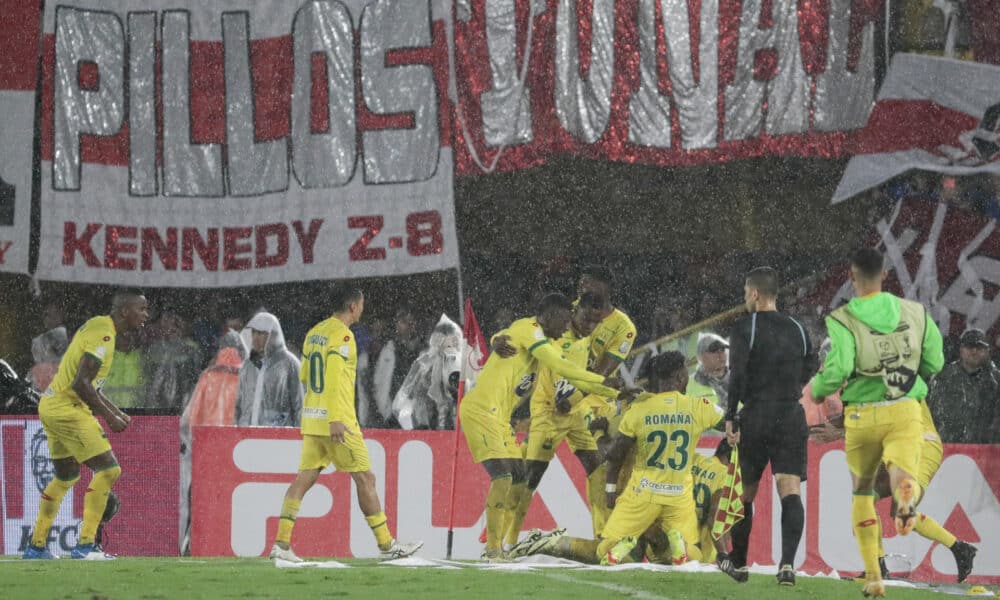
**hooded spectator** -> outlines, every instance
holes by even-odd
[[[267,312],[260,312],[252,318],[242,332],[243,341],[251,348],[249,359],[245,361],[240,369],[235,418],[237,426],[299,427],[300,423],[303,392],[299,379],[300,361],[287,349],[282,329],[277,317]]]
[[[217,343],[219,348],[213,364],[202,373],[190,400],[181,417],[180,424],[181,445],[180,466],[180,500],[179,504],[180,542],[180,555],[188,555],[190,540],[190,491],[192,472],[192,426],[225,426],[234,424],[236,402],[240,368],[248,353],[239,333],[231,329]]]

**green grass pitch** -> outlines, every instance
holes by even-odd
[[[595,598],[634,598],[648,600],[710,599],[715,600],[757,599],[778,600],[794,598],[815,600],[861,598],[859,583],[823,578],[800,578],[794,588],[779,587],[771,575],[752,575],[748,584],[738,584],[721,574],[689,573],[662,573],[643,571],[589,571],[552,568],[510,572],[471,568],[449,569],[401,567],[382,565],[373,560],[343,560],[349,569],[278,569],[267,559],[123,558],[112,562],[56,561],[23,561],[7,556],[0,564],[0,597],[6,599],[181,599],[320,598],[341,597],[381,599],[436,600],[455,598],[518,600],[524,598],[587,600]],[[892,599],[943,598],[934,591],[889,587],[887,596]]]

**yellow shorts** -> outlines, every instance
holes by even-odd
[[[50,457],[53,460],[73,457],[77,462],[81,463],[111,450],[111,446],[103,427],[87,408],[67,406],[61,407],[51,407],[43,400],[39,408],[39,416],[47,437]]]
[[[943,460],[943,448],[940,439],[933,433],[925,432],[923,436],[923,441],[920,458],[919,472],[917,475],[917,480],[922,490],[926,490],[932,480],[939,469]]]
[[[355,433],[346,434],[344,443],[334,442],[330,437],[304,434],[303,439],[299,470],[304,471],[322,469],[332,463],[338,471],[347,473],[364,472],[370,471],[370,464],[368,452],[359,425],[355,423],[350,427]]]
[[[552,415],[532,416],[531,427],[527,441],[527,451],[524,458],[530,460],[547,462],[551,461],[558,446],[565,439],[573,452],[585,450],[596,451],[597,447],[595,439],[588,429],[588,422],[583,412],[574,411],[567,415]]]
[[[498,459],[522,459],[522,454],[510,424],[502,422],[496,414],[482,410],[474,406],[462,404],[459,409],[461,426],[474,462],[481,463],[487,460]]]
[[[915,477],[919,474],[920,459],[923,442],[923,429],[920,405],[916,400],[904,399],[887,405],[879,406],[854,405],[846,406],[844,411],[845,427],[845,449],[848,466],[852,474],[858,477],[875,477],[880,463],[885,463],[886,467],[894,466]]]
[[[603,532],[603,539],[598,547],[597,556],[601,557],[623,538],[631,536],[641,536],[653,523],[658,523],[662,531],[676,530],[681,533],[688,548],[688,557],[692,560],[700,560],[701,552],[697,550],[699,535],[695,505],[693,497],[689,495],[677,496],[672,504],[658,504],[650,502],[646,498],[629,489],[619,497]]]

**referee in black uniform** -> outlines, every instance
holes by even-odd
[[[792,318],[777,312],[778,277],[774,268],[762,267],[753,270],[747,275],[744,288],[746,308],[750,314],[736,323],[730,337],[730,385],[725,427],[730,444],[739,444],[746,517],[734,526],[731,535],[733,544],[732,563],[745,574],[752,523],[753,503],[763,471],[770,462],[781,504],[782,555],[777,580],[781,585],[795,585],[794,561],[804,526],[804,509],[800,494],[801,481],[806,480],[808,428],[803,409],[799,402],[803,387],[819,366],[808,336],[802,325]]]

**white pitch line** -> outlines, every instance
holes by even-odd
[[[646,591],[622,585],[606,582],[595,581],[575,578],[561,573],[554,573],[550,571],[544,573],[544,576],[567,583],[573,583],[593,586],[617,593],[627,595],[644,600],[670,600],[668,597],[654,594]]]

